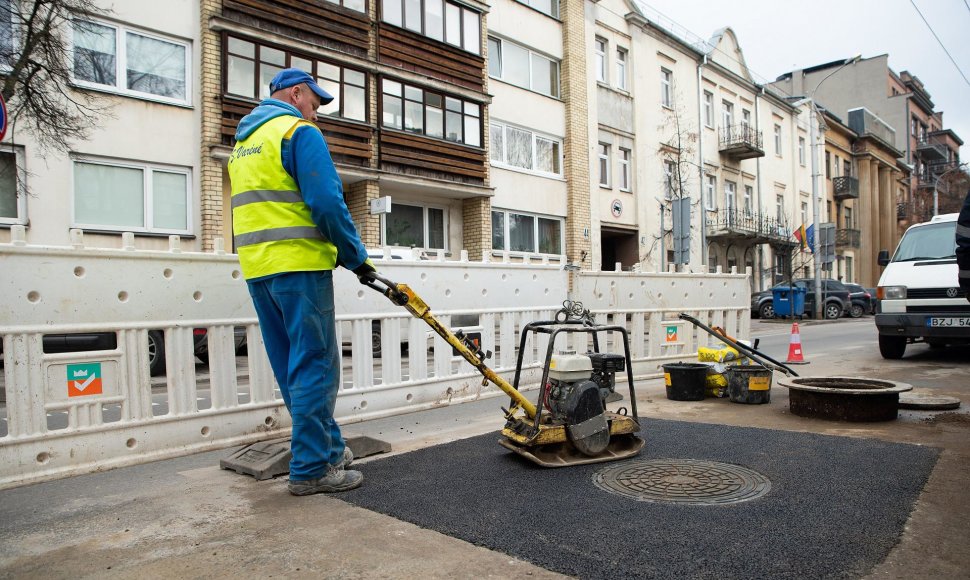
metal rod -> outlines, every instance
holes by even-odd
[[[735,349],[745,353],[756,361],[768,367],[776,368],[789,376],[800,376],[793,370],[787,366],[751,347],[739,343],[729,339],[712,329],[695,318],[684,313],[680,313],[678,317],[689,322],[695,326],[704,330],[716,338]]]

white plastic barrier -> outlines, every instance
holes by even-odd
[[[0,488],[287,435],[290,423],[272,375],[248,292],[235,255],[222,253],[182,253],[174,236],[167,252],[135,250],[131,234],[123,235],[123,249],[85,249],[80,233],[74,233],[73,248],[25,245],[21,228],[14,227],[12,244],[0,244],[0,336],[3,340],[6,433],[0,436]],[[429,328],[369,288],[360,285],[351,273],[341,270],[334,275],[339,338],[345,352],[336,416],[345,423],[501,395]],[[481,334],[483,349],[495,353],[488,364],[511,381],[515,367],[521,326],[534,320],[551,320],[567,295],[567,273],[554,265],[392,260],[377,263],[383,276],[413,286],[447,327],[454,323]],[[574,272],[572,299],[583,301],[601,321],[625,325],[630,331],[636,374],[655,377],[660,361],[693,357],[699,340],[688,332],[679,344],[670,344],[667,327],[682,309],[746,337],[748,299],[744,275],[631,274]],[[114,332],[118,347],[100,351],[44,353],[44,335]],[[528,342],[524,360],[523,386],[537,384],[548,338],[542,336]],[[164,331],[167,373],[162,379],[148,376],[148,332]],[[206,330],[208,368],[196,362],[196,333]],[[249,354],[236,357],[233,327],[245,327]],[[374,356],[372,339],[379,328],[380,355]],[[690,289],[711,288],[705,296],[693,296]]]

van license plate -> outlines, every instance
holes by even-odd
[[[953,327],[970,328],[970,317],[934,317],[925,319],[927,327]]]

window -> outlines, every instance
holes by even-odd
[[[675,163],[670,160],[663,160],[664,182],[664,199],[672,199],[677,189],[676,179],[677,181]]]
[[[547,95],[558,98],[560,89],[559,62],[541,55],[521,46],[503,39],[489,37],[489,75],[502,81]]]
[[[524,252],[559,255],[563,255],[563,228],[564,222],[562,218],[516,213],[499,210],[492,210],[492,248],[497,251]]]
[[[446,225],[447,213],[444,209],[399,203],[394,203],[389,214],[385,215],[384,226],[385,245],[412,248],[439,249],[446,250]]]
[[[831,163],[830,152],[826,150],[825,155],[825,170],[827,179],[832,179]]]
[[[733,124],[733,113],[734,107],[732,102],[726,101],[722,101],[722,126],[725,128],[730,128]]]
[[[608,79],[607,72],[606,56],[607,52],[607,41],[599,37],[596,37],[594,43],[594,47],[596,74],[596,81],[606,83]]]
[[[706,127],[713,128],[713,93],[704,90],[703,97],[703,122]]]
[[[747,128],[751,126],[751,112],[747,109],[742,109],[742,127]]]
[[[433,92],[385,78],[382,82],[382,126],[478,147],[481,147],[481,105]]]
[[[340,5],[348,9],[353,10],[359,12],[366,12],[366,5],[365,0],[326,0],[329,2]]]
[[[809,205],[807,201],[801,201],[800,207],[800,211],[801,223],[807,226],[809,223],[809,218],[808,205]]]
[[[191,173],[189,169],[149,164],[88,160],[74,162],[74,211],[73,226],[87,229],[152,233],[191,233],[190,210],[190,193]]]
[[[849,177],[852,175],[851,166],[851,161],[847,159],[846,158],[843,162],[843,176]]]
[[[81,86],[112,91],[126,95],[180,104],[190,104],[191,89],[188,72],[191,68],[190,44],[122,26],[78,19],[73,22],[73,79]]]
[[[733,213],[736,209],[736,183],[729,181],[725,181],[725,208],[729,213]]]
[[[806,164],[806,159],[805,150],[806,142],[804,137],[798,137],[798,157],[800,165],[805,166]]]
[[[511,166],[541,173],[561,175],[561,140],[540,135],[529,130],[492,122],[490,126],[490,158],[495,164]]]
[[[24,152],[22,148],[14,148],[8,145],[1,145],[0,150],[0,224],[26,224],[26,199],[24,172]]]
[[[838,155],[834,155],[832,167],[832,173],[833,177],[839,177],[840,173],[840,159]]]
[[[782,156],[782,130],[781,125],[775,123],[774,128],[774,134],[775,152],[777,156]]]
[[[630,179],[631,175],[630,171],[631,151],[632,150],[620,147],[619,150],[618,165],[619,163],[619,188],[623,191],[631,191],[631,183]]]
[[[600,143],[598,145],[599,175],[599,185],[603,187],[610,187],[610,144]]]
[[[776,194],[776,218],[780,225],[781,224],[785,223],[784,214],[784,198],[783,194]]]
[[[475,54],[481,54],[480,37],[481,26],[479,13],[460,5],[440,0],[381,0],[381,15],[382,21],[458,47]],[[363,0],[353,0],[359,2],[363,5]]]
[[[559,18],[559,0],[517,0],[517,1],[554,18]]]
[[[716,189],[716,176],[708,175],[706,177],[705,190],[705,206],[707,210],[712,211],[716,210],[716,199],[715,195]]]
[[[916,116],[911,117],[911,136],[916,137],[918,136],[918,120]]]
[[[850,207],[846,207],[843,209],[844,221],[844,227],[847,229],[853,229],[854,225],[853,220],[853,209]]]
[[[672,107],[672,72],[662,68],[661,71],[661,104],[665,107]]]
[[[747,184],[744,188],[743,209],[746,215],[751,215],[752,213],[753,187]]]
[[[617,74],[616,84],[617,88],[624,90],[627,88],[626,73],[627,59],[628,53],[626,49],[622,48],[618,48],[616,54],[616,76]]]

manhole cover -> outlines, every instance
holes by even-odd
[[[740,466],[715,462],[685,459],[657,459],[625,462],[604,468],[595,473],[593,479],[595,485],[605,491],[640,501],[646,501],[701,505],[721,505],[748,501],[766,494],[770,489],[770,482],[764,475]]]
[[[931,395],[919,393],[900,394],[898,407],[902,409],[931,410],[950,410],[959,408],[961,403],[959,399],[953,397],[941,395]]]

